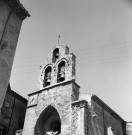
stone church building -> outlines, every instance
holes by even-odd
[[[16,93],[10,90],[6,90],[9,83],[10,76],[18,39],[22,23],[25,18],[30,16],[26,9],[22,5],[19,0],[0,0],[0,135],[14,135],[16,130],[23,127],[24,116],[25,120],[23,131],[19,130],[16,134],[31,135],[132,135],[132,123],[125,124],[127,123],[116,113],[100,99],[96,95],[84,94],[80,94],[80,86],[76,82],[76,59],[75,55],[69,52],[69,47],[62,45],[58,45],[53,48],[47,56],[47,60],[45,66],[41,67],[39,79],[40,85],[38,90],[29,94],[28,104],[26,112],[26,118],[25,116],[26,100]]]
[[[48,54],[46,63],[41,69],[39,78],[40,86],[38,91],[32,92],[27,96],[29,96],[27,109],[26,114],[24,127],[23,131],[23,135],[126,135],[126,122],[115,112],[100,99],[96,95],[84,94],[80,94],[80,86],[76,82],[76,58],[74,54],[69,52],[69,47],[62,45],[57,45]]]

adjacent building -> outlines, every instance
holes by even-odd
[[[25,115],[26,108],[27,104],[27,100],[16,93],[10,89],[9,81],[12,67],[18,39],[19,36],[22,23],[25,18],[30,16],[29,14],[19,1],[20,0],[0,0],[0,135],[14,135],[16,131],[16,130],[24,128],[23,127],[23,126]]]
[[[26,110],[27,104],[27,100],[15,92],[11,90],[10,85],[8,85],[8,87],[4,100],[3,105],[1,109],[0,118],[0,135],[15,135],[16,130],[22,129],[23,127],[24,121]]]
[[[20,0],[0,0],[0,111],[3,104],[4,99],[6,94],[6,92],[10,77],[12,66],[15,53],[18,39],[21,27],[23,21],[26,17],[30,16],[28,12],[26,10],[21,4],[19,1]]]

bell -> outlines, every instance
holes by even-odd
[[[51,79],[49,78],[48,77],[47,82],[51,82]]]
[[[46,85],[50,85],[51,81],[51,78],[50,77],[46,77]]]
[[[47,81],[45,82],[51,82],[51,72],[48,72],[46,79]]]
[[[56,59],[57,58],[59,57],[59,53],[57,52],[55,55]]]
[[[50,85],[50,80],[47,80],[46,82],[46,86]]]
[[[65,78],[65,73],[63,71],[60,75],[60,78]]]
[[[64,81],[65,79],[65,72],[61,72],[60,75],[59,81],[60,79],[60,81]]]

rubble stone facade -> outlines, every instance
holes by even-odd
[[[57,45],[50,51],[47,57],[47,60],[45,65],[41,67],[39,78],[39,90],[32,92],[27,96],[29,96],[27,109],[26,114],[24,127],[23,131],[23,135],[126,135],[126,124],[124,120],[109,107],[101,100],[97,96],[88,94],[80,94],[79,89],[79,85],[75,81],[76,69],[75,67],[76,63],[76,59],[75,55],[69,52],[69,47],[62,45]]]

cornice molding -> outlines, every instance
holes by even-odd
[[[77,86],[79,88],[81,87],[73,80],[75,79],[70,79],[72,80],[60,82],[46,87],[42,89],[35,91],[32,92],[27,95],[30,96],[35,94],[43,92],[41,91],[49,90],[55,87],[59,86],[63,86],[69,84],[73,84]]]
[[[4,0],[8,5],[12,11],[13,12],[14,12],[19,19],[23,21],[26,17],[30,17],[30,14],[28,12],[19,1],[20,0]]]
[[[87,106],[87,101],[85,100],[79,100],[72,102],[72,104],[73,108],[74,106],[82,108],[86,108],[88,105]]]

